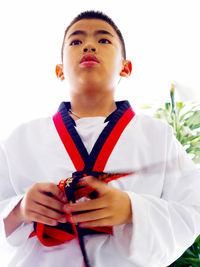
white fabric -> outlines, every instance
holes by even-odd
[[[136,115],[126,127],[111,154],[104,171],[124,171],[151,166],[153,167],[136,174],[110,182],[109,185],[114,186],[126,192],[131,199],[133,216],[133,223],[115,226],[113,236],[107,235],[101,235],[85,236],[85,244],[88,256],[92,267],[113,267],[117,266],[136,267],[165,267],[178,258],[193,242],[200,233],[200,200],[199,196],[200,182],[200,174],[196,167],[188,157],[185,151],[173,135],[172,128],[160,120],[144,115]],[[57,185],[60,180],[70,176],[75,170],[73,165],[57,132],[51,117],[47,117],[25,123],[16,128],[8,138],[1,143],[0,150],[0,177],[1,181],[0,194],[0,234],[2,249],[10,251],[7,267],[60,267],[65,266],[82,267],[83,259],[77,240],[72,240],[59,246],[51,247],[46,247],[41,244],[36,237],[28,238],[29,234],[33,231],[33,224],[24,223],[20,226],[6,239],[3,220],[33,184],[37,182],[53,182]],[[91,117],[81,119],[76,121],[76,128],[89,153],[101,132],[106,125],[103,117]]]
[[[76,129],[88,152],[89,153],[90,153],[99,135],[107,124],[108,124],[108,122],[104,123],[105,117],[86,117],[84,118],[78,119],[76,122]]]

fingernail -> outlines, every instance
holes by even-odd
[[[93,176],[88,176],[84,178],[86,182],[91,181],[93,178]]]
[[[65,195],[63,198],[62,196],[62,201],[65,202],[67,202],[67,199]]]
[[[68,220],[67,219],[66,217],[62,217],[60,220],[60,222],[64,223]]]
[[[72,214],[69,214],[68,217],[69,222],[74,223],[72,218]]]
[[[84,184],[85,182],[85,185],[88,185],[88,179],[89,181],[88,175],[87,177],[83,177],[82,180]]]
[[[64,211],[67,213],[71,213],[71,210],[69,205],[68,205],[64,207]]]
[[[81,228],[87,227],[86,224],[82,223],[79,223],[79,227],[83,227]]]
[[[76,221],[75,217],[71,215],[70,218],[70,222],[75,223],[76,223]]]

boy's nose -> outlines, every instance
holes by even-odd
[[[91,43],[87,42],[89,43],[85,44],[84,48],[83,46],[83,51],[85,52],[89,52],[90,51],[95,52],[96,50],[95,46]]]
[[[86,52],[90,51],[95,52],[97,50],[95,48],[87,49],[89,48],[84,48],[84,50],[82,51]]]

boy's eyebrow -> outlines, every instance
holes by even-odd
[[[79,34],[84,35],[86,36],[88,34],[86,32],[81,30],[76,30],[78,31],[75,31],[69,35],[68,39],[73,36],[77,35],[81,35]],[[94,35],[103,34],[109,35],[110,36],[114,38],[114,36],[109,32],[105,30],[98,30],[94,32]]]

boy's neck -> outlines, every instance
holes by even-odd
[[[69,115],[75,120],[80,119],[78,117],[82,118],[83,117],[98,117],[96,116],[108,117],[113,111],[117,109],[117,107],[115,103],[114,98],[112,93],[104,95],[101,94],[100,96],[84,95],[75,94],[71,95],[71,108],[72,112],[79,116],[77,117],[72,114]]]

